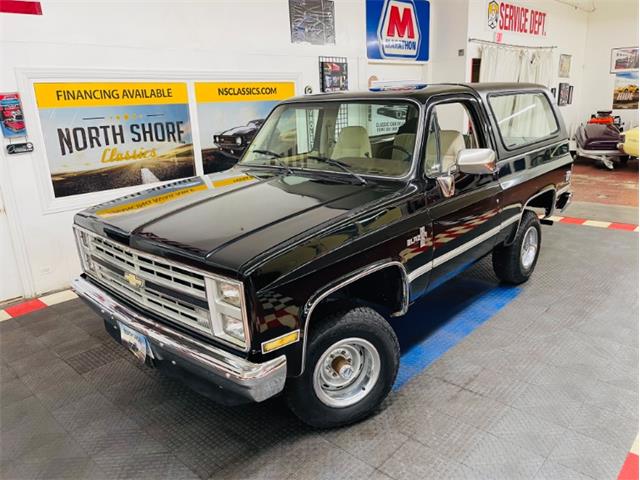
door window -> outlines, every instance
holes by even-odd
[[[470,114],[469,108],[462,102],[449,102],[435,105],[431,111],[425,156],[425,171],[427,175],[435,175],[455,169],[458,154],[461,150],[469,148],[479,148],[485,145],[479,138],[478,130],[474,116]]]

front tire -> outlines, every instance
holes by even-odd
[[[290,379],[285,392],[287,403],[295,415],[308,425],[319,428],[330,428],[354,423],[372,414],[387,396],[395,380],[399,365],[400,350],[396,335],[386,320],[373,309],[366,307],[358,307],[331,315],[325,319],[311,332],[307,347],[307,358],[304,373],[299,377]]]
[[[541,244],[541,230],[539,221],[537,215],[530,211],[526,211],[523,215],[522,219],[513,242],[508,246],[499,246],[494,249],[492,258],[494,271],[497,277],[503,282],[517,285],[527,281],[533,272],[537,263]]]

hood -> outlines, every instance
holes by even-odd
[[[377,183],[371,181],[366,185],[337,181],[328,176],[275,175],[271,172],[248,171],[240,166],[224,173],[194,178],[159,187],[112,201],[81,212],[76,218],[76,223],[100,234],[115,238],[136,248],[154,253],[169,253],[173,256],[201,261],[224,270],[237,272],[250,260],[305,233],[321,229],[365,205],[398,191],[404,184],[399,182]]]
[[[221,135],[229,136],[238,135],[243,135],[249,133],[255,132],[257,129],[257,127],[253,125],[247,125],[245,126],[240,126],[229,129],[222,132]]]

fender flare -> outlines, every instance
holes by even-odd
[[[304,373],[306,364],[307,347],[309,327],[313,312],[317,306],[326,298],[333,293],[348,285],[376,272],[389,268],[399,268],[402,276],[402,305],[401,309],[391,315],[394,316],[399,316],[403,315],[407,312],[409,304],[409,281],[405,266],[401,262],[389,260],[368,265],[360,269],[356,272],[340,279],[339,280],[320,289],[313,294],[304,306],[303,315],[305,320],[303,332],[303,339],[301,365],[300,374]]]

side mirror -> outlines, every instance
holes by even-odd
[[[494,173],[496,169],[496,154],[492,149],[480,148],[478,149],[464,149],[458,152],[456,163],[460,171],[464,173],[481,175]]]

